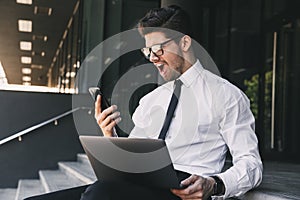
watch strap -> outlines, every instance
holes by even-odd
[[[225,191],[225,187],[223,181],[217,176],[209,176],[215,180],[214,189],[213,187],[213,192],[212,196],[218,196],[223,195]]]

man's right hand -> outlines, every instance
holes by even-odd
[[[114,127],[121,121],[120,112],[117,111],[117,106],[115,105],[113,105],[106,109],[102,111],[101,108],[101,95],[98,95],[96,100],[95,103],[95,118],[98,124],[102,131],[104,136],[108,137],[112,137],[114,134]]]

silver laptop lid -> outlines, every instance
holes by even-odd
[[[81,143],[90,161],[96,175],[99,180],[125,182],[129,181],[137,184],[141,184],[163,188],[179,188],[180,184],[173,166],[165,141],[156,139],[121,138],[113,138],[98,136],[79,136]]]

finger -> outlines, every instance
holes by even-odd
[[[206,178],[199,176],[197,180],[191,185],[186,189],[189,189],[182,194],[180,194],[183,199],[206,199],[210,196],[211,192],[210,190],[211,190],[209,182]]]
[[[121,117],[119,117],[115,119],[110,122],[106,127],[106,129],[110,131],[121,121]]]
[[[184,189],[172,189],[172,192],[177,195],[184,196],[188,196],[198,191],[199,190],[200,190],[202,189],[195,184],[194,184],[192,185],[191,185],[188,187]]]
[[[188,196],[184,197],[181,197],[182,200],[206,200],[202,197],[196,196]]]
[[[203,190],[203,183],[205,179],[203,177],[195,175],[193,175],[191,176],[185,180],[185,183],[189,183],[189,186],[187,188],[183,189],[174,189],[171,191],[177,195],[180,195],[185,196],[185,197],[195,193],[201,192],[202,194]]]
[[[103,110],[101,113],[102,114],[105,116],[107,116],[116,111],[118,107],[116,106],[118,105],[113,105]]]
[[[116,111],[118,112],[115,112],[108,116],[111,120],[115,120],[116,119],[120,116],[120,112]]]
[[[181,194],[175,193],[172,191],[175,195],[179,196],[182,200],[189,199],[203,199],[203,191],[198,191],[194,193],[190,194]]]
[[[117,106],[115,105],[113,105],[108,108],[104,110],[102,111],[104,112],[98,113],[98,115],[95,114],[95,117],[97,122],[100,126],[107,125],[111,120],[112,119],[108,117],[110,114],[117,110]]]
[[[182,181],[181,182],[182,185],[190,185],[194,183],[199,177],[199,176],[192,174],[194,175],[192,175],[186,179]]]
[[[95,117],[96,119],[99,114],[100,116],[101,110],[101,95],[98,95],[95,102]]]
[[[109,115],[117,110],[117,106],[115,105],[113,105],[109,107],[108,108],[103,110],[100,114],[100,120],[103,120],[107,118],[108,115],[109,117]]]
[[[117,123],[119,122],[121,118],[118,116],[120,116],[120,112],[115,112],[111,114],[106,116],[103,120],[101,117],[99,121],[100,123],[100,127],[103,128],[108,126],[112,126],[111,123],[113,123],[113,125],[115,121],[115,125]],[[105,114],[104,111],[103,113]]]
[[[118,117],[113,120],[109,117],[107,117],[103,122],[99,124],[100,128],[102,129],[103,133],[111,133],[114,127],[121,121],[121,117]]]

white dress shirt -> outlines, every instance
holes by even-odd
[[[213,175],[217,175],[223,180],[226,190],[224,198],[241,195],[254,187],[258,186],[262,178],[262,164],[258,149],[258,142],[254,130],[254,118],[251,112],[248,99],[242,91],[224,79],[204,69],[198,60],[195,64],[178,78],[183,82],[181,93],[177,107],[165,140],[171,156],[175,169],[193,174],[201,175],[205,177]],[[158,138],[172,94],[173,90],[174,81],[170,81],[159,87],[142,98],[133,116],[134,127],[129,137],[152,138]],[[221,171],[224,165],[227,150],[229,150],[233,159],[233,166],[224,172]]]

